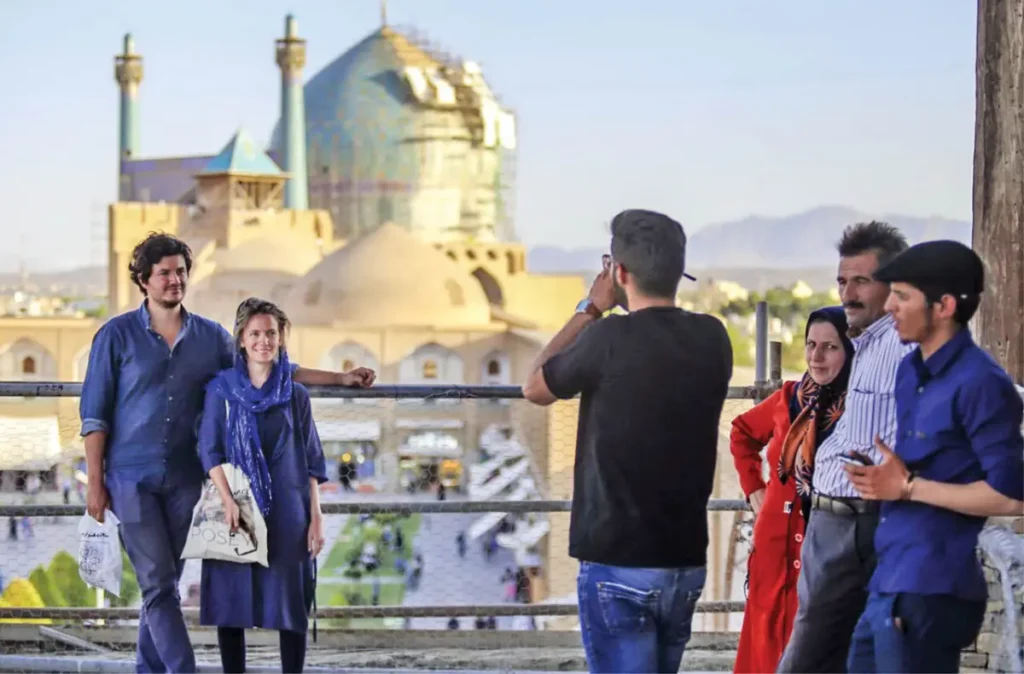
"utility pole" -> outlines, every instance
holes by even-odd
[[[972,244],[987,266],[986,292],[976,322],[976,334],[980,344],[994,356],[1020,386],[1024,384],[1024,235],[1024,0],[978,0],[976,83],[976,106]]]

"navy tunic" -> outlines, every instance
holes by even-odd
[[[268,538],[268,567],[215,560],[202,560],[200,624],[223,627],[260,628],[306,632],[315,589],[312,560],[308,549],[307,534],[310,522],[310,477],[321,483],[327,481],[325,458],[313,420],[308,391],[298,383],[293,383],[292,404],[275,407],[257,416],[260,442],[267,461],[272,484],[272,509],[266,521]],[[199,435],[199,450],[205,471],[226,461],[226,401],[212,388],[208,388]]]

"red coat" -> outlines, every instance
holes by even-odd
[[[796,382],[785,382],[781,389],[733,421],[730,439],[730,448],[745,496],[766,487],[763,505],[754,525],[753,540],[748,561],[749,589],[734,671],[738,673],[775,672],[791,633],[797,606],[797,581],[800,565],[800,553],[804,532],[804,521],[793,477],[783,484],[778,481],[777,470],[783,441],[791,425],[789,403],[796,389]],[[767,445],[768,485],[763,482],[760,452]]]

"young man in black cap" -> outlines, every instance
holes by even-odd
[[[876,440],[883,461],[877,466],[847,465],[848,476],[865,499],[883,501],[875,542],[878,564],[870,584],[870,598],[854,633],[847,665],[848,671],[958,672],[961,650],[976,640],[986,610],[987,589],[975,548],[986,517],[1024,514],[1024,438],[1020,435],[1024,405],[1011,379],[991,357],[975,344],[966,325],[979,306],[984,276],[982,260],[969,248],[953,241],[932,241],[912,247],[874,274],[876,280],[892,284],[887,309],[893,315],[901,340],[920,344],[899,366],[895,391],[898,419],[895,451]]]
[[[525,398],[541,406],[581,394],[568,553],[581,562],[577,588],[582,638],[591,672],[677,672],[690,635],[694,607],[705,583],[708,539],[707,505],[713,486],[720,418],[732,371],[732,351],[724,325],[712,316],[684,311],[675,306],[675,294],[684,271],[686,239],[680,224],[660,213],[635,210],[622,212],[612,220],[611,258],[574,316],[542,351],[524,388]],[[602,316],[616,304],[629,310],[629,314]]]

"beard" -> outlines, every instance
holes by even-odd
[[[623,287],[619,284],[617,280],[613,278],[613,292],[616,305],[628,311],[628,298]]]
[[[173,309],[182,304],[185,294],[185,289],[182,285],[180,296],[176,297],[170,296],[170,293],[163,298],[158,299],[154,298],[149,298],[161,307],[167,309]]]

